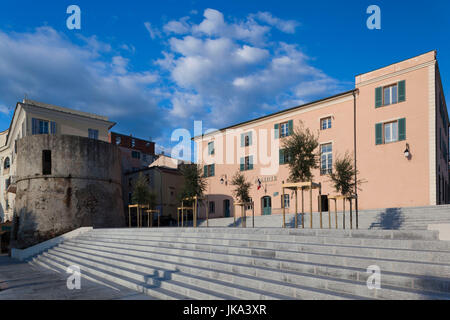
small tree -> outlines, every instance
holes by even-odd
[[[346,152],[344,156],[340,157],[337,157],[334,163],[334,168],[333,172],[329,174],[330,178],[330,181],[337,192],[345,196],[350,196],[354,195],[355,189],[355,174],[359,173],[355,169],[353,163],[353,158]],[[361,184],[361,179],[356,182]]]
[[[195,196],[199,198],[203,198],[204,192],[206,189],[207,183],[203,175],[203,171],[200,165],[192,164],[188,164],[190,165],[185,165],[181,167],[181,172],[184,178],[184,183],[183,188],[181,192],[178,197],[180,202],[186,198],[191,198]]]
[[[236,199],[240,202],[245,203],[250,201],[249,191],[252,184],[250,182],[246,181],[246,179],[244,175],[238,171],[233,177],[231,182],[231,186],[232,185],[236,187],[233,191],[233,194]]]
[[[156,194],[151,191],[148,185],[148,182],[146,177],[141,172],[133,186],[132,200],[133,204],[146,205],[150,205],[148,206],[153,210],[156,205]]]
[[[297,128],[284,140],[282,145],[284,150],[284,154],[287,155],[287,162],[289,165],[290,173],[289,180],[292,182],[296,182],[311,181],[313,177],[312,170],[318,168],[318,155],[315,151],[319,144],[318,139],[318,135],[316,135],[308,128],[305,129],[302,122],[300,122],[300,127]]]

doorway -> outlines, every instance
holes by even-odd
[[[262,215],[271,215],[271,197],[269,196],[266,196],[262,197]]]
[[[225,199],[223,202],[224,210],[224,217],[230,217],[230,201],[229,199]]]

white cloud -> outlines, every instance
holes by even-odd
[[[157,38],[161,37],[161,33],[158,29],[153,27],[150,22],[144,22],[144,25],[147,30],[148,31],[151,38],[153,40]]]
[[[272,26],[273,26],[283,32],[292,34],[295,33],[295,29],[299,26],[298,22],[294,20],[283,20],[273,16],[271,13],[267,12],[258,12],[257,14],[253,15],[255,18]]]
[[[335,93],[339,88],[339,83],[311,65],[310,60],[296,45],[271,41],[270,31],[275,28],[287,33],[292,33],[299,24],[294,21],[287,21],[274,17],[269,13],[250,14],[242,20],[227,21],[221,12],[211,9],[206,9],[202,20],[197,24],[191,24],[183,31],[190,30],[187,34],[173,36],[168,41],[168,46],[164,53],[164,58],[155,62],[170,73],[170,78],[174,83],[174,93],[171,99],[172,110],[169,115],[186,126],[193,125],[187,121],[198,120],[206,120],[208,126],[221,127],[285,108],[297,105],[318,96]]]
[[[28,33],[7,33],[0,31],[0,96],[4,105],[13,107],[26,94],[31,99],[81,110],[107,116],[118,122],[116,130],[128,128],[134,131],[129,133],[158,137],[166,123],[164,118],[148,126],[148,119],[160,118],[160,111],[155,93],[158,86],[159,75],[149,71],[139,72],[131,72],[127,59],[117,54],[110,59],[104,57],[101,50],[108,50],[109,54],[114,51],[111,47],[101,42],[96,37],[84,38],[84,45],[77,45],[69,40],[62,34],[49,27],[43,27]],[[1,107],[0,112],[6,112],[7,108]]]

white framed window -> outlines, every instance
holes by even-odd
[[[136,142],[134,138],[131,140],[131,146],[134,147],[135,147]]]
[[[289,136],[289,126],[288,122],[285,122],[280,124],[280,137],[284,137]]]
[[[383,87],[383,104],[384,106],[397,103],[398,101],[398,88],[397,84],[394,84],[394,85]]]
[[[332,126],[332,122],[331,115],[330,117],[322,118],[320,121],[321,130],[323,130],[330,129]]]
[[[320,146],[321,158],[320,174],[322,175],[327,174],[332,172],[332,143],[326,143],[328,144],[323,144]]]
[[[398,122],[396,121],[392,122],[385,123],[383,124],[384,128],[384,143],[388,143],[398,141]]]
[[[115,140],[116,144],[116,145],[120,145],[121,141],[121,137],[120,136],[116,136]]]
[[[210,155],[214,155],[214,142],[212,141],[213,142],[209,142],[208,145],[208,154]]]

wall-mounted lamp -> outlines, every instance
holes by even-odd
[[[226,183],[224,184],[227,185],[227,175],[222,175],[220,179],[220,183],[222,184]]]
[[[410,152],[409,145],[410,144],[406,143],[406,148],[404,152],[404,154],[405,158],[409,158],[410,156]]]

